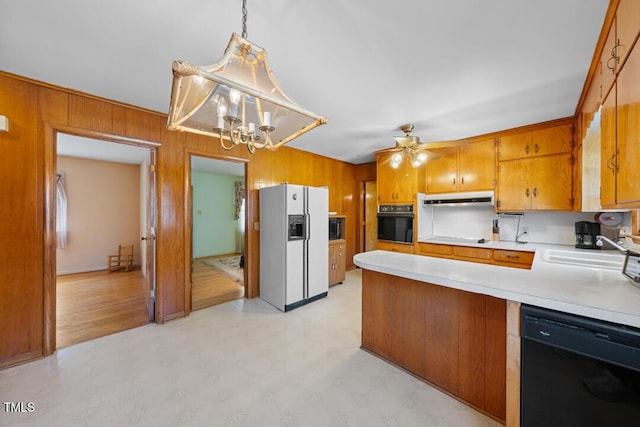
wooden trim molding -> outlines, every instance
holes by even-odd
[[[244,172],[245,188],[247,188],[248,181],[247,176],[248,159],[232,156],[218,155],[202,150],[185,147],[184,164],[185,177],[184,186],[185,200],[184,209],[184,218],[185,216],[184,226],[185,258],[184,263],[188,267],[184,269],[185,277],[184,276],[185,285],[185,315],[189,315],[192,309],[191,304],[192,280],[190,267],[192,262],[193,255],[191,249],[193,246],[193,234],[192,207],[193,199],[191,183],[191,156],[197,156],[217,160],[242,163],[244,167]],[[247,210],[248,197],[245,196],[245,240],[244,245],[246,258],[248,239],[248,232],[246,224],[248,224],[248,217]],[[245,298],[249,298],[253,285],[247,280],[248,268],[244,268]]]
[[[506,363],[507,374],[506,375],[506,427],[520,427],[520,382],[521,348],[520,321],[520,313],[521,303],[507,300],[507,311],[506,315],[507,329],[507,340],[506,344],[507,348]]]

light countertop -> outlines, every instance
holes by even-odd
[[[532,250],[535,254],[531,270],[393,252],[379,250],[361,253],[354,256],[354,263],[361,268],[402,277],[547,308],[633,326],[640,327],[640,288],[635,286],[617,270],[570,265],[546,261],[545,251],[556,249],[579,254],[584,251],[570,246],[533,244],[516,246],[515,242],[489,242],[477,246],[505,249]],[[617,253],[608,251],[613,258],[617,257]]]
[[[549,245],[534,243],[518,243],[511,241],[497,241],[487,240],[481,243],[471,240],[457,240],[454,238],[450,238],[437,236],[418,237],[418,243],[446,244],[447,245],[476,247],[494,249],[498,249],[515,250],[529,252],[535,252],[537,247],[545,246]]]

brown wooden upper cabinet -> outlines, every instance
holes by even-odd
[[[573,128],[571,124],[566,124],[512,135],[500,137],[498,141],[498,160],[501,161],[562,153],[571,153],[573,146]]]
[[[606,98],[614,82],[619,61],[615,55],[616,44],[615,23],[615,19],[609,31],[600,56],[600,68],[599,72],[600,86],[600,101]]]
[[[620,0],[616,12],[616,14],[608,31],[606,39],[600,57],[600,68],[599,72],[600,84],[600,101],[603,101],[608,95],[610,90],[613,86],[616,77],[621,71],[632,50],[637,37],[640,32],[640,25],[638,25],[638,16],[640,16],[640,2],[637,0]]]
[[[634,44],[637,37],[640,32],[640,25],[638,25],[638,16],[640,16],[640,3],[636,0],[620,0],[602,52],[601,61],[602,71],[608,71],[616,76],[621,70],[625,61],[632,50]]]
[[[568,123],[559,125],[499,138],[498,147],[498,178],[496,210],[504,212],[515,211],[563,210],[572,210],[574,205],[573,190],[573,171],[574,157],[572,153],[573,145],[573,125]]]
[[[377,188],[378,204],[412,203],[416,200],[418,171],[411,166],[409,159],[404,158],[397,168],[391,166],[391,158],[398,151],[384,151],[376,153],[377,175]]]
[[[611,91],[603,103],[601,114],[601,201],[602,207],[613,208],[631,208],[640,207],[640,182],[637,178],[637,167],[640,160],[640,97],[640,84],[638,78],[640,74],[640,45],[636,43],[619,73]]]
[[[441,156],[428,159],[426,170],[426,193],[443,193],[469,191],[490,190],[495,188],[495,139],[487,139],[459,146],[436,149],[430,150]]]

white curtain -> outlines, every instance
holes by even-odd
[[[56,234],[57,248],[62,249],[66,247],[67,243],[67,200],[64,188],[64,174],[58,171],[56,178]]]

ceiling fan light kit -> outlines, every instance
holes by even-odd
[[[222,59],[212,65],[196,66],[184,61],[173,61],[173,81],[167,127],[172,130],[184,131],[218,138],[222,147],[228,151],[241,144],[246,144],[248,151],[253,154],[255,150],[265,148],[274,150],[314,128],[327,123],[327,118],[307,110],[296,103],[283,92],[274,77],[265,50],[246,39],[246,0],[243,0],[243,36],[233,33]]]
[[[414,125],[410,124],[405,124],[399,129],[406,134],[404,136],[394,137],[396,144],[396,149],[400,151],[393,155],[390,162],[391,167],[395,168],[399,167],[404,157],[410,159],[412,167],[416,168],[425,163],[428,159],[428,154],[424,151],[425,144],[420,144],[420,138],[417,136],[409,135],[414,128]]]
[[[404,124],[399,129],[406,134],[403,136],[394,137],[396,145],[391,151],[397,151],[391,157],[390,162],[390,166],[397,169],[405,158],[409,159],[412,167],[415,168],[419,167],[431,159],[440,157],[440,154],[430,150],[428,147],[432,149],[464,145],[467,144],[467,140],[463,139],[459,140],[455,140],[421,143],[419,136],[410,135],[414,128],[413,124]]]

